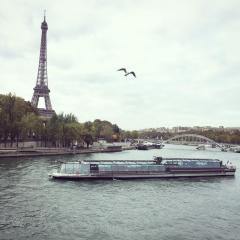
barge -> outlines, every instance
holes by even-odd
[[[161,149],[165,146],[161,143],[157,143],[143,142],[145,143],[141,143],[137,144],[136,149],[138,150],[142,150],[157,149]]]
[[[101,179],[137,179],[160,178],[168,178],[191,177],[212,177],[233,176],[235,175],[236,167],[229,162],[224,165],[221,160],[215,159],[200,159],[178,158],[169,158],[155,157],[154,160],[137,160],[139,161],[131,160],[87,160],[75,162],[70,162],[62,163],[59,169],[49,174],[49,177],[56,179],[88,180]]]

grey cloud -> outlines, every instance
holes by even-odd
[[[240,35],[238,31],[240,24],[240,18],[238,11],[240,3],[236,0],[200,1],[185,0],[181,1],[174,0],[166,1],[148,0],[134,1],[79,1],[71,0],[35,1],[25,0],[23,4],[15,0],[3,2],[0,12],[1,31],[0,54],[2,92],[13,92],[30,100],[36,78],[43,10],[47,8],[47,21],[49,26],[48,37],[48,69],[50,94],[54,108],[58,111],[71,112],[75,113],[81,122],[98,118],[106,119],[116,123],[122,128],[133,129],[148,127],[183,125],[238,125],[240,116],[238,104],[239,100],[239,47]],[[120,66],[136,71],[137,79],[125,78],[116,71]]]

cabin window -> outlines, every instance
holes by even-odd
[[[69,173],[70,174],[74,172],[74,164],[70,163],[66,164],[66,173]]]
[[[89,174],[90,169],[90,165],[88,164],[81,164],[80,169],[82,174]]]
[[[62,164],[61,166],[60,173],[65,173],[66,171],[66,164]]]
[[[80,169],[80,164],[79,163],[75,163],[74,165],[73,163],[73,172],[76,173],[80,173],[81,167]]]
[[[102,171],[109,171],[107,172],[112,171],[112,166],[108,164],[102,164],[104,165],[99,165],[99,170]]]
[[[138,171],[139,169],[139,165],[134,164],[126,166],[126,171]]]
[[[196,163],[200,166],[204,166],[208,165],[208,162],[204,161],[199,161]]]

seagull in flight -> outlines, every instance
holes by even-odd
[[[131,71],[132,72],[127,72],[126,68],[121,68],[116,71],[123,71],[125,73],[124,76],[129,76],[127,75],[132,74],[136,79],[136,75],[135,72]]]
[[[131,71],[132,72],[125,73],[125,75],[123,76],[128,76],[126,75],[132,74],[136,79],[136,76],[135,72]]]
[[[123,71],[126,75],[127,71],[126,68],[121,68],[116,71]]]

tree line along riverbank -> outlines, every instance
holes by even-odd
[[[173,136],[173,133],[159,133],[155,131],[151,131],[142,133],[137,131],[127,131],[120,128],[117,124],[113,124],[109,121],[97,119],[93,121],[79,122],[75,115],[71,113],[67,114],[62,113],[53,115],[51,119],[42,119],[39,115],[37,109],[32,106],[31,103],[10,93],[7,95],[0,94],[0,149],[23,147],[25,142],[35,142],[37,147],[70,149],[75,146],[80,148],[79,151],[92,145],[95,140],[104,139],[110,142],[120,142],[126,139],[149,138],[153,139],[153,138],[165,140]],[[230,132],[220,131],[213,131],[198,132],[194,131],[188,132],[202,135],[221,143],[240,144],[240,131],[238,130]]]
[[[97,139],[104,139],[111,142],[120,141],[127,138],[138,138],[138,134],[137,131],[125,131],[119,128],[117,124],[113,124],[109,121],[97,119],[92,122],[88,121],[83,123],[79,122],[75,115],[71,113],[67,114],[62,113],[53,115],[51,119],[42,119],[39,115],[37,109],[32,106],[30,102],[26,101],[22,98],[16,96],[12,94],[0,95],[0,143],[2,148],[7,147],[18,147],[21,142],[32,141],[38,142],[40,147],[70,148],[77,144],[79,147],[88,147],[93,144],[93,141]]]

